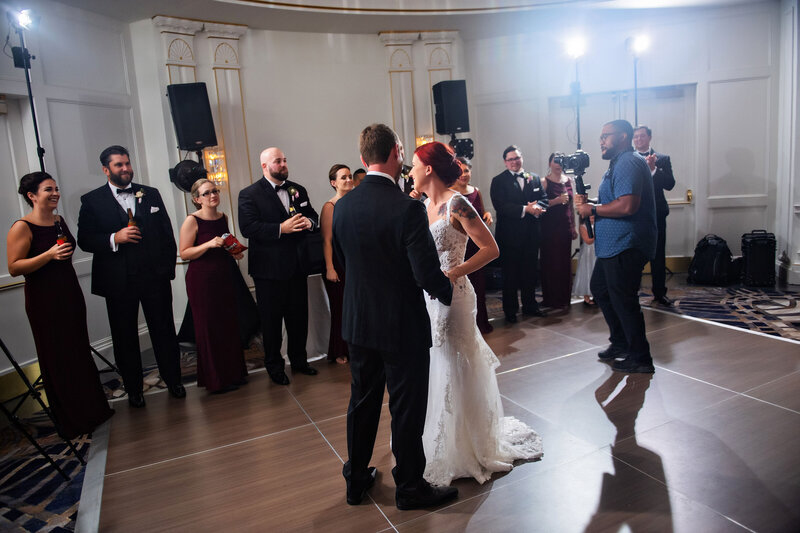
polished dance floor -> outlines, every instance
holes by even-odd
[[[388,410],[384,411],[373,460],[379,471],[376,485],[362,506],[347,506],[341,468],[346,455],[345,416],[349,394],[349,368],[317,361],[318,377],[295,376],[288,387],[273,386],[264,372],[251,374],[249,384],[235,392],[216,396],[189,386],[186,401],[175,400],[162,393],[147,395],[147,409],[133,410],[121,401],[111,422],[106,458],[99,452],[93,458],[101,493],[99,531],[417,531],[536,532],[625,531],[669,532],[758,531],[800,531],[800,344],[653,310],[644,310],[656,371],[653,376],[616,374],[595,358],[608,333],[600,312],[577,304],[566,315],[524,320],[511,327],[495,320],[495,331],[486,337],[502,362],[497,374],[505,411],[534,427],[543,437],[545,454],[541,461],[523,463],[481,485],[471,480],[458,480],[459,499],[443,508],[399,512],[394,505]],[[82,498],[88,513],[94,504]]]

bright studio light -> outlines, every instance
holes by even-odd
[[[13,13],[14,20],[19,27],[23,29],[29,29],[33,23],[30,10],[26,10],[28,9]]]
[[[579,58],[585,53],[586,45],[585,40],[581,37],[574,37],[566,43],[566,54],[575,59]]]
[[[650,38],[646,35],[638,35],[632,39],[631,46],[631,50],[636,56],[640,55],[648,49],[650,44]]]

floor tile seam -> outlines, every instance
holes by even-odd
[[[691,503],[699,506],[726,520],[727,520],[748,531],[755,533],[755,531],[722,512],[670,485],[667,480],[663,481],[627,462],[610,452],[610,445],[609,448],[608,455],[621,463],[652,480],[665,488],[668,494],[675,494],[685,499]],[[627,440],[632,437],[628,437],[622,440]]]
[[[800,415],[800,411],[795,410],[763,399],[752,396],[746,393],[741,393],[740,396],[777,408],[783,410],[790,412],[794,414]]]
[[[777,340],[800,345],[800,341],[779,336],[771,335],[763,332],[746,329],[726,324],[688,315],[680,314],[653,308],[647,308],[650,310],[656,312],[684,318],[688,320],[695,321],[723,328],[751,334]]]
[[[345,462],[338,452],[310,415],[304,408],[298,398],[290,392],[290,394],[301,410],[306,416],[310,422],[339,461],[343,466]],[[391,530],[396,530],[393,524],[370,494],[367,495],[374,506],[387,522],[389,525]],[[340,418],[342,415],[333,418]]]
[[[297,426],[266,434],[253,437],[239,441],[233,442],[218,446],[201,450],[187,454],[182,455],[143,465],[111,473],[105,474],[106,478],[123,474],[134,471],[161,465],[167,463],[216,451],[240,445],[289,432],[308,427],[312,424],[306,424]]]
[[[501,398],[523,410],[543,420],[549,424],[568,434],[583,443],[594,449],[589,452],[581,457],[595,452],[602,449],[605,446],[598,446],[590,441],[585,440],[582,436],[576,434],[552,420],[546,416],[535,412],[505,395],[501,394]],[[568,461],[560,464],[567,464],[572,461]],[[557,467],[562,465],[553,465]]]
[[[597,346],[592,346],[582,350],[550,358],[545,360],[532,363],[518,367],[511,368],[507,370],[503,370],[502,372],[496,372],[497,376],[529,368],[558,360],[583,353],[597,348]]]
[[[743,394],[748,394],[760,388],[765,387],[771,385],[788,377],[800,374],[800,370],[797,370],[790,373],[779,376],[771,380],[751,388],[744,391],[743,390]]]

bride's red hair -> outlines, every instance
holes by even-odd
[[[452,148],[438,141],[434,141],[420,146],[416,149],[415,153],[421,162],[425,165],[431,166],[437,177],[443,182],[445,186],[449,187],[461,176],[462,172]]]

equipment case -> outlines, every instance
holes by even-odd
[[[775,267],[776,241],[773,233],[769,233],[765,230],[754,230],[743,235],[741,246],[743,258],[742,271],[742,284],[749,286],[775,286]]]

